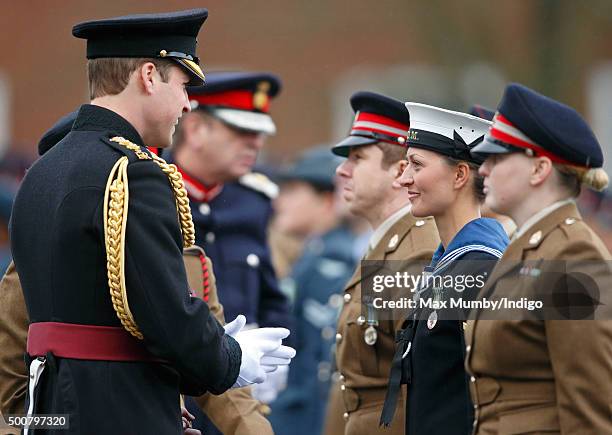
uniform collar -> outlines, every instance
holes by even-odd
[[[219,183],[208,186],[203,183],[196,178],[185,171],[181,167],[177,166],[177,168],[182,175],[186,190],[190,199],[200,202],[209,202],[217,196],[221,191],[223,187],[223,184]]]
[[[140,135],[134,127],[124,118],[115,112],[111,110],[98,106],[89,104],[83,104],[80,108],[72,128],[72,130],[81,131],[107,131],[114,135],[120,136],[132,142],[142,146],[145,145]]]
[[[457,234],[453,238],[446,249],[441,243],[433,256],[429,267],[434,268],[439,268],[442,264],[457,259],[468,252],[473,251],[480,251],[489,253],[500,258],[508,245],[509,240],[503,227],[497,220],[489,218],[477,218],[465,224]]]
[[[408,205],[400,209],[387,218],[383,223],[376,228],[371,236],[369,244],[369,250],[374,250],[391,227],[398,221],[403,217],[409,213],[411,209],[411,204]]]
[[[524,223],[515,233],[512,240],[515,240],[519,238],[523,235],[532,227],[539,221],[559,208],[565,205],[569,204],[574,203],[573,197],[568,199],[561,200],[554,203],[546,207],[530,217]]]

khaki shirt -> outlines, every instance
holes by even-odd
[[[471,377],[470,388],[475,408],[475,433],[481,435],[530,433],[597,434],[612,433],[612,321],[578,320],[484,320],[484,314],[477,314],[475,320],[469,320],[466,330],[466,369]],[[543,217],[509,245],[481,292],[480,296],[508,295],[531,298],[537,294],[536,281],[515,264],[525,260],[610,260],[611,256],[599,238],[583,221],[575,205],[571,203],[562,206]],[[612,318],[609,311],[612,288],[600,288],[605,318]]]
[[[27,373],[23,357],[25,353],[29,320],[19,278],[12,262],[0,284],[0,411],[5,414],[23,414],[27,387]],[[241,435],[256,434],[272,435],[273,431],[270,424],[263,414],[267,407],[253,398],[249,388],[230,389],[221,395],[206,394],[195,399],[203,411],[222,432]],[[198,246],[185,250],[183,257],[190,287],[197,297],[203,298],[204,294],[203,265],[200,254],[204,253]],[[224,325],[223,306],[219,303],[212,264],[208,257],[204,257],[209,273],[208,305],[214,316]]]
[[[349,414],[365,406],[378,407],[380,415],[384,401],[392,359],[395,352],[395,332],[399,330],[404,319],[390,320],[381,320],[376,328],[377,338],[373,345],[366,344],[364,337],[368,324],[362,313],[361,298],[362,269],[360,263],[347,285],[343,294],[344,304],[339,317],[336,339],[337,368],[340,373],[340,381],[331,388],[341,388],[344,405],[343,409],[330,409],[333,403],[339,404],[339,400],[331,401],[328,410],[328,420],[334,415],[342,414],[347,421]],[[404,271],[418,275],[422,272],[423,264],[430,261],[440,242],[436,226],[433,218],[416,218],[409,213],[391,226],[376,246],[363,260],[405,261]],[[404,402],[399,399],[396,419],[400,424],[394,424],[385,433],[404,433],[403,413]],[[326,429],[330,435],[332,430],[339,430],[326,425]]]

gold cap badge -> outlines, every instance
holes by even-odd
[[[270,89],[270,83],[265,81],[258,83],[256,91],[253,96],[253,105],[255,109],[262,110],[265,108],[268,103],[269,99],[268,93]]]

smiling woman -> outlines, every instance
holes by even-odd
[[[410,131],[406,156],[408,163],[403,173],[395,183],[408,191],[413,215],[417,217],[434,216],[441,242],[425,272],[433,277],[418,289],[419,302],[405,323],[406,327],[401,333],[390,377],[389,388],[380,422],[388,425],[392,419],[400,382],[409,384],[406,408],[406,434],[436,434],[467,435],[472,427],[472,409],[465,372],[463,368],[464,347],[462,322],[465,318],[464,310],[451,311],[452,317],[439,320],[438,309],[457,292],[466,300],[472,299],[482,286],[475,286],[467,290],[457,285],[442,291],[432,284],[438,278],[487,276],[507,245],[508,239],[501,225],[495,220],[480,217],[480,204],[482,200],[482,178],[477,171],[481,161],[471,156],[470,149],[481,141],[490,123],[469,115],[415,103],[406,103],[410,116]]]

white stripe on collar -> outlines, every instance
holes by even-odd
[[[469,252],[477,251],[484,252],[488,253],[498,258],[502,258],[503,252],[496,249],[484,245],[474,244],[460,247],[450,252],[445,254],[435,267],[433,273],[438,273],[442,270],[449,266],[454,260],[463,255]]]

